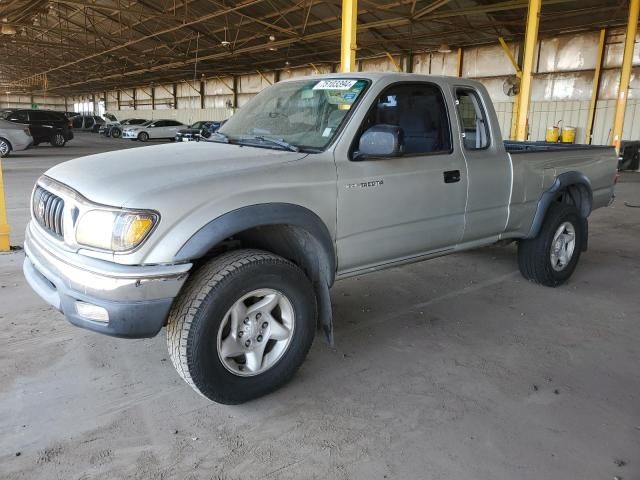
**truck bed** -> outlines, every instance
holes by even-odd
[[[508,153],[537,152],[562,151],[563,152],[575,150],[585,150],[608,149],[612,149],[612,146],[604,145],[567,144],[559,143],[536,142],[518,141],[504,141],[505,147]]]

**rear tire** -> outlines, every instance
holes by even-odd
[[[139,133],[138,138],[139,141],[144,142],[148,141],[149,137],[148,133],[144,132],[140,132],[142,133]]]
[[[120,129],[113,129],[112,131],[111,129],[110,135],[112,138],[116,138],[116,139],[121,137],[122,133]]]
[[[50,141],[51,145],[55,147],[64,147],[66,143],[66,139],[62,133],[54,133],[51,138]]]
[[[538,236],[532,239],[520,240],[518,248],[518,262],[520,271],[525,278],[536,283],[551,287],[556,287],[566,282],[573,273],[576,267],[585,241],[583,223],[579,210],[573,205],[559,203],[551,206],[548,211]]]
[[[316,302],[311,283],[300,268],[283,258],[264,251],[252,250],[237,250],[220,255],[202,266],[190,277],[170,312],[167,327],[167,343],[171,361],[182,378],[196,391],[210,400],[225,404],[239,404],[271,392],[289,381],[304,360],[314,338],[316,321]]]

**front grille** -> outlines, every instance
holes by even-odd
[[[34,217],[40,226],[52,234],[60,238],[63,238],[63,222],[64,200],[41,187],[37,186],[33,196],[32,209]]]

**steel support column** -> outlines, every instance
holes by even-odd
[[[633,54],[639,14],[640,12],[640,0],[630,0],[629,7],[629,13],[625,40],[623,60],[614,119],[614,123],[612,132],[613,144],[619,154],[620,144],[622,138],[629,86],[632,67]]]
[[[235,114],[235,109],[239,108],[238,107],[238,77],[234,75],[233,78],[233,82],[232,93],[233,97],[232,102],[232,107]]]
[[[598,96],[601,79],[601,72],[604,56],[604,50],[606,35],[606,29],[601,29],[600,33],[598,49],[597,52],[595,69],[592,87],[592,91],[589,108],[587,124],[585,131],[585,144],[592,144],[592,139],[593,127]]]
[[[459,47],[457,53],[457,57],[456,76],[459,77],[463,77],[463,73],[464,51],[462,47]]]
[[[529,0],[523,59],[520,91],[518,99],[517,111],[516,134],[516,140],[524,142],[527,138],[527,121],[529,105],[531,94],[532,74],[536,49],[542,0]]]
[[[356,71],[356,57],[357,9],[357,0],[342,0],[342,20],[341,43],[341,72],[352,72]]]

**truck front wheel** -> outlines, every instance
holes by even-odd
[[[567,281],[574,271],[577,265],[585,239],[584,235],[583,220],[578,209],[572,205],[559,203],[551,206],[547,214],[542,227],[537,237],[532,239],[520,240],[518,248],[518,258],[519,268],[523,276],[527,279],[546,286],[555,287],[560,285]]]
[[[316,301],[310,281],[298,267],[285,259],[267,252],[255,250],[237,250],[222,255],[201,266],[189,279],[170,312],[167,327],[167,339],[169,354],[174,366],[182,378],[197,392],[214,401],[225,404],[237,404],[265,395],[286,383],[294,374],[303,361],[313,341],[316,323]]]

